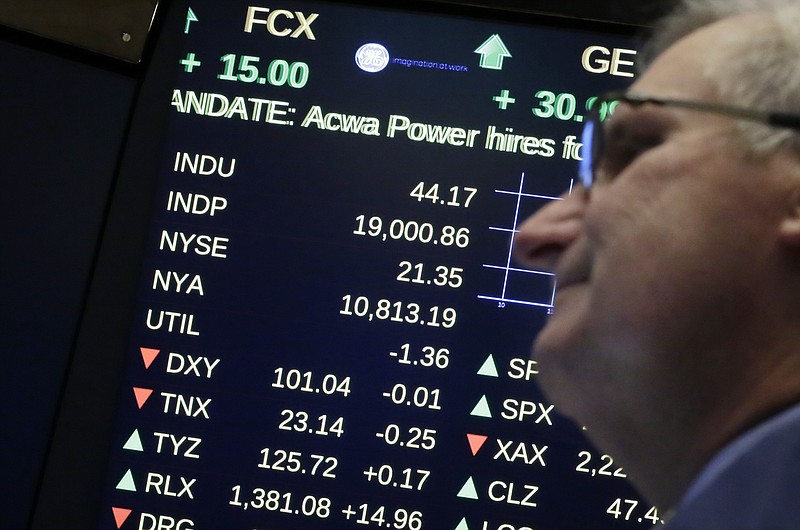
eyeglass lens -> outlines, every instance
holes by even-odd
[[[594,165],[596,136],[595,131],[599,125],[598,121],[595,117],[596,113],[592,112],[583,129],[581,140],[583,144],[583,156],[579,164],[579,177],[585,190],[591,189],[594,178]]]

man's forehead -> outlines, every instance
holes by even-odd
[[[720,100],[718,88],[720,77],[729,69],[725,66],[736,58],[736,51],[747,47],[747,41],[760,32],[773,30],[774,22],[769,13],[757,12],[728,18],[703,27],[682,38],[663,52],[633,86],[633,90],[650,95],[667,98],[690,99],[713,102]]]

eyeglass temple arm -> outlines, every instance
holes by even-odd
[[[800,131],[800,116],[794,114],[784,113],[770,113],[768,116],[768,123],[772,125],[789,128]]]
[[[712,105],[704,103],[686,101],[644,97],[640,98],[634,96],[630,98],[636,104],[649,103],[659,105],[681,107],[701,111],[716,111],[734,117],[746,120],[764,123],[775,126],[789,128],[795,130],[800,130],[800,115],[796,114],[781,112],[764,112],[721,105]]]

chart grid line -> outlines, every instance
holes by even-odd
[[[563,198],[559,197],[550,196],[533,194],[521,193],[505,190],[495,190],[494,189],[495,193],[501,194],[512,195],[529,198],[533,198],[551,200],[563,200]],[[571,186],[570,191],[571,193]]]
[[[530,274],[548,276],[554,276],[554,273],[529,269],[510,268],[494,265],[484,264],[483,267],[504,270],[509,270],[512,272],[517,272],[526,274]]]
[[[541,307],[550,309],[553,307],[551,302],[550,304],[544,303],[534,302],[522,300],[511,299],[503,297],[495,297],[482,295],[478,295],[478,298],[481,299],[495,301],[503,303],[511,303],[532,306]]]
[[[513,224],[512,225],[513,229],[508,251],[502,293],[502,297],[505,298],[506,294],[508,279],[508,275],[509,275],[514,243],[517,232],[516,228],[518,223],[519,212],[525,177],[525,173],[522,171],[520,181]]]
[[[556,290],[555,276],[552,272],[511,267],[513,250],[517,235],[521,231],[517,230],[521,208],[522,198],[551,201],[556,200],[564,200],[564,197],[559,197],[543,194],[527,193],[523,192],[525,184],[526,175],[523,171],[520,175],[518,190],[498,189],[493,190],[498,194],[515,196],[516,200],[513,223],[512,227],[489,226],[490,231],[510,234],[505,265],[483,264],[483,268],[503,271],[501,295],[477,295],[479,299],[499,302],[502,308],[506,303],[545,308],[552,311]],[[524,300],[517,296],[509,295],[509,280],[511,273],[552,278],[550,287],[542,301]],[[574,179],[571,179],[568,194],[571,194],[574,188]]]

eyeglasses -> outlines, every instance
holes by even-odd
[[[605,154],[606,143],[604,121],[612,115],[617,105],[622,102],[635,108],[647,104],[680,108],[724,115],[742,120],[761,123],[766,125],[791,129],[800,131],[800,115],[780,112],[767,112],[731,106],[691,101],[656,98],[630,92],[609,92],[600,97],[592,104],[582,133],[583,157],[579,166],[579,175],[585,191],[589,191],[595,182],[609,178],[598,170]]]

